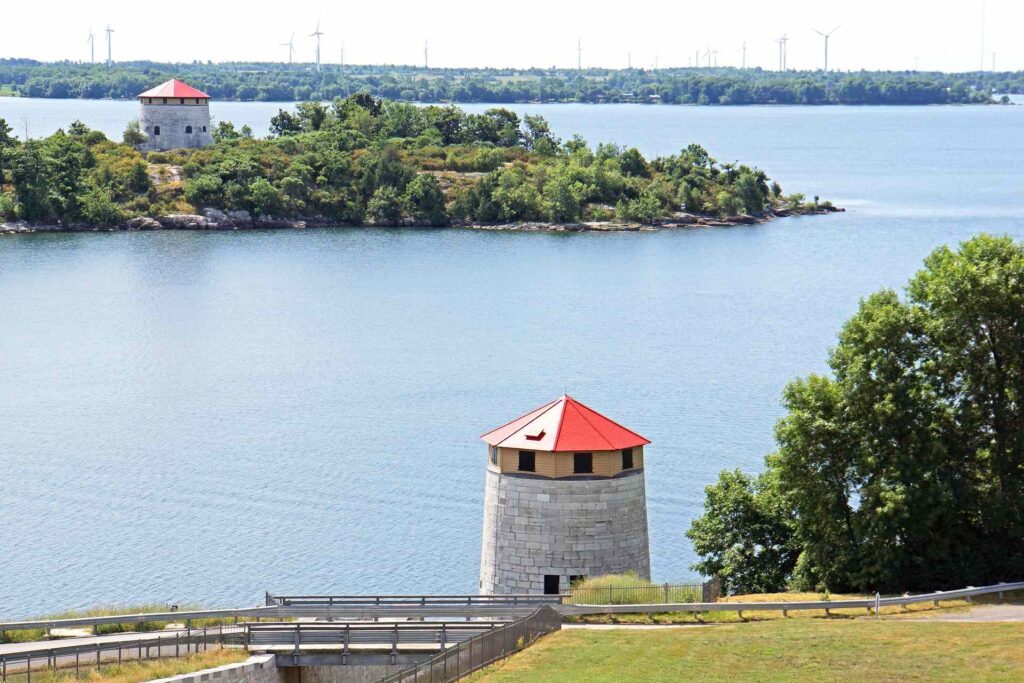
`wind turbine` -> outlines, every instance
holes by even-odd
[[[746,41],[744,41],[741,48],[742,53],[742,57],[741,68],[744,69],[746,68],[746,54],[747,50]]]
[[[719,52],[717,49],[711,52],[711,54],[714,60],[714,67],[717,68],[717,56]]]
[[[627,69],[632,69],[631,60],[631,52],[627,52]]]
[[[340,67],[344,68],[345,62],[345,56],[344,58],[345,50],[345,44],[343,39],[341,43],[340,54]]]
[[[321,68],[320,47],[320,37],[324,34],[320,31],[319,24],[319,19],[315,31],[308,36],[311,37],[315,37],[316,41],[316,70],[319,72]]]
[[[112,66],[112,34],[114,31],[108,23],[106,30],[108,47],[108,51],[107,66],[110,67]]]
[[[288,64],[292,66],[293,62],[294,47],[293,42],[295,33],[294,30],[288,42],[279,44],[279,46],[284,46],[288,47]]]
[[[95,63],[95,36],[90,26],[87,42],[90,47],[90,63]]]
[[[985,68],[985,62],[986,52],[985,48],[986,36],[986,1],[982,0],[981,9],[981,71],[984,72]]]
[[[705,54],[703,55],[706,59],[706,65],[709,69],[711,67],[711,63],[712,53],[710,46],[708,44]]]
[[[779,55],[779,71],[785,71],[787,66],[786,61],[786,56],[788,37],[785,33],[782,37],[775,40],[779,45],[780,52]]]
[[[424,68],[427,69],[429,68],[429,43],[427,39],[425,39],[424,46]]]
[[[578,65],[578,71],[582,72],[582,50],[581,37],[578,37],[577,51]]]
[[[828,73],[828,54],[829,40],[831,35],[841,27],[837,26],[826,33],[817,30],[812,28],[813,31],[824,38],[824,71]]]

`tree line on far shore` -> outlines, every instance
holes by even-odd
[[[727,469],[706,491],[705,509],[687,533],[701,559],[694,568],[708,575],[719,575],[731,592],[771,592],[787,589],[848,592],[926,592],[1020,580],[1024,559],[1024,243],[982,234],[954,248],[936,248],[907,286],[905,296],[886,288],[862,300],[857,312],[843,327],[829,358],[830,376],[813,375],[791,382],[782,395],[787,413],[776,426],[777,451],[767,457],[760,475]]]
[[[145,139],[136,122],[128,127],[123,142],[115,142],[77,122],[45,139],[20,142],[10,135],[10,127],[0,119],[0,178],[6,178],[7,190],[0,194],[0,217],[113,226],[133,217],[191,213],[207,208],[247,211],[256,216],[317,218],[342,225],[446,225],[458,221],[479,223],[617,221],[650,224],[682,212],[705,216],[761,216],[773,210],[812,210],[831,205],[805,202],[803,195],[786,195],[762,170],[738,163],[720,163],[695,143],[675,155],[648,160],[637,149],[605,144],[592,147],[580,138],[557,140],[544,118],[497,108],[471,115],[454,106],[421,106],[357,95],[327,105],[309,101],[273,116],[269,138],[257,138],[252,130],[221,121],[213,132],[215,143],[210,148],[141,153],[135,149]]]
[[[170,77],[182,78],[217,99],[248,101],[327,101],[359,93],[390,99],[431,103],[620,102],[715,105],[788,104],[914,105],[988,103],[994,94],[1024,93],[1024,72],[983,72],[960,74],[933,72],[872,72],[774,71],[728,68],[606,69],[429,69],[406,66],[353,66],[325,65],[319,73],[309,64],[251,63],[208,63],[170,64],[151,62],[119,62],[111,68],[98,64],[5,59],[0,60],[0,91],[8,89],[21,96],[49,98],[128,99]]]

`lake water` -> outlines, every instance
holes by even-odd
[[[16,616],[99,603],[152,600],[248,605],[270,592],[473,592],[477,586],[485,448],[479,434],[566,391],[652,439],[646,459],[653,572],[659,581],[688,578],[694,557],[684,532],[702,505],[703,489],[723,467],[757,470],[770,450],[781,390],[794,377],[825,369],[826,352],[860,298],[881,287],[900,287],[932,249],[985,230],[1024,237],[1024,107],[851,108],[731,108],[541,105],[515,108],[547,115],[558,134],[636,145],[647,154],[669,154],[696,140],[719,158],[760,164],[788,190],[820,195],[850,209],[843,215],[785,219],[761,226],[629,234],[523,234],[460,231],[351,229],[203,234],[181,232],[0,236],[0,615]],[[15,123],[24,107],[39,134],[75,118],[116,135],[134,110],[134,103],[0,100],[0,115]],[[215,115],[262,129],[278,105],[214,104]]]

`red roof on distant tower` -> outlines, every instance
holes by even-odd
[[[138,97],[167,98],[188,98],[209,99],[210,96],[177,79],[171,79],[157,86],[138,95]]]
[[[485,434],[481,437],[488,445],[546,451],[591,451],[616,450],[649,444],[649,440],[613,421],[567,395]]]

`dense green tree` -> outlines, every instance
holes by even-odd
[[[813,376],[789,384],[783,397],[787,413],[777,426],[778,453],[767,460],[766,476],[778,483],[769,490],[779,497],[777,523],[790,529],[799,553],[794,565],[780,560],[776,589],[789,582],[798,587],[869,591],[929,590],[1004,580],[1017,575],[1024,556],[1024,355],[1024,246],[1009,239],[983,235],[963,243],[960,249],[938,248],[908,285],[906,301],[887,289],[866,298],[843,330],[829,360],[834,377]],[[723,548],[707,540],[710,527],[731,535],[761,533],[736,527],[740,522],[723,514],[710,489],[704,515],[690,535],[702,539],[700,567],[724,571],[737,577],[761,568],[721,562]],[[754,546],[771,541],[753,536]]]
[[[694,520],[687,534],[702,560],[693,566],[704,575],[721,577],[723,591],[731,593],[755,593],[776,591],[787,582],[794,568],[799,551],[784,498],[780,493],[777,473],[772,469],[754,478],[738,470],[720,472],[719,481],[705,489],[706,498],[704,514]]]
[[[132,119],[127,125],[122,137],[124,144],[133,147],[137,147],[145,143],[147,138],[141,130],[139,119]]]
[[[410,216],[421,224],[437,226],[444,225],[447,221],[444,193],[436,177],[428,173],[420,173],[407,186],[404,200]]]
[[[0,190],[3,187],[5,175],[4,170],[6,166],[7,157],[16,144],[17,139],[11,136],[12,129],[8,124],[6,120],[0,117]]]
[[[402,199],[395,187],[388,185],[377,188],[367,204],[366,213],[367,218],[375,225],[384,226],[397,226],[401,220],[403,208]]]

